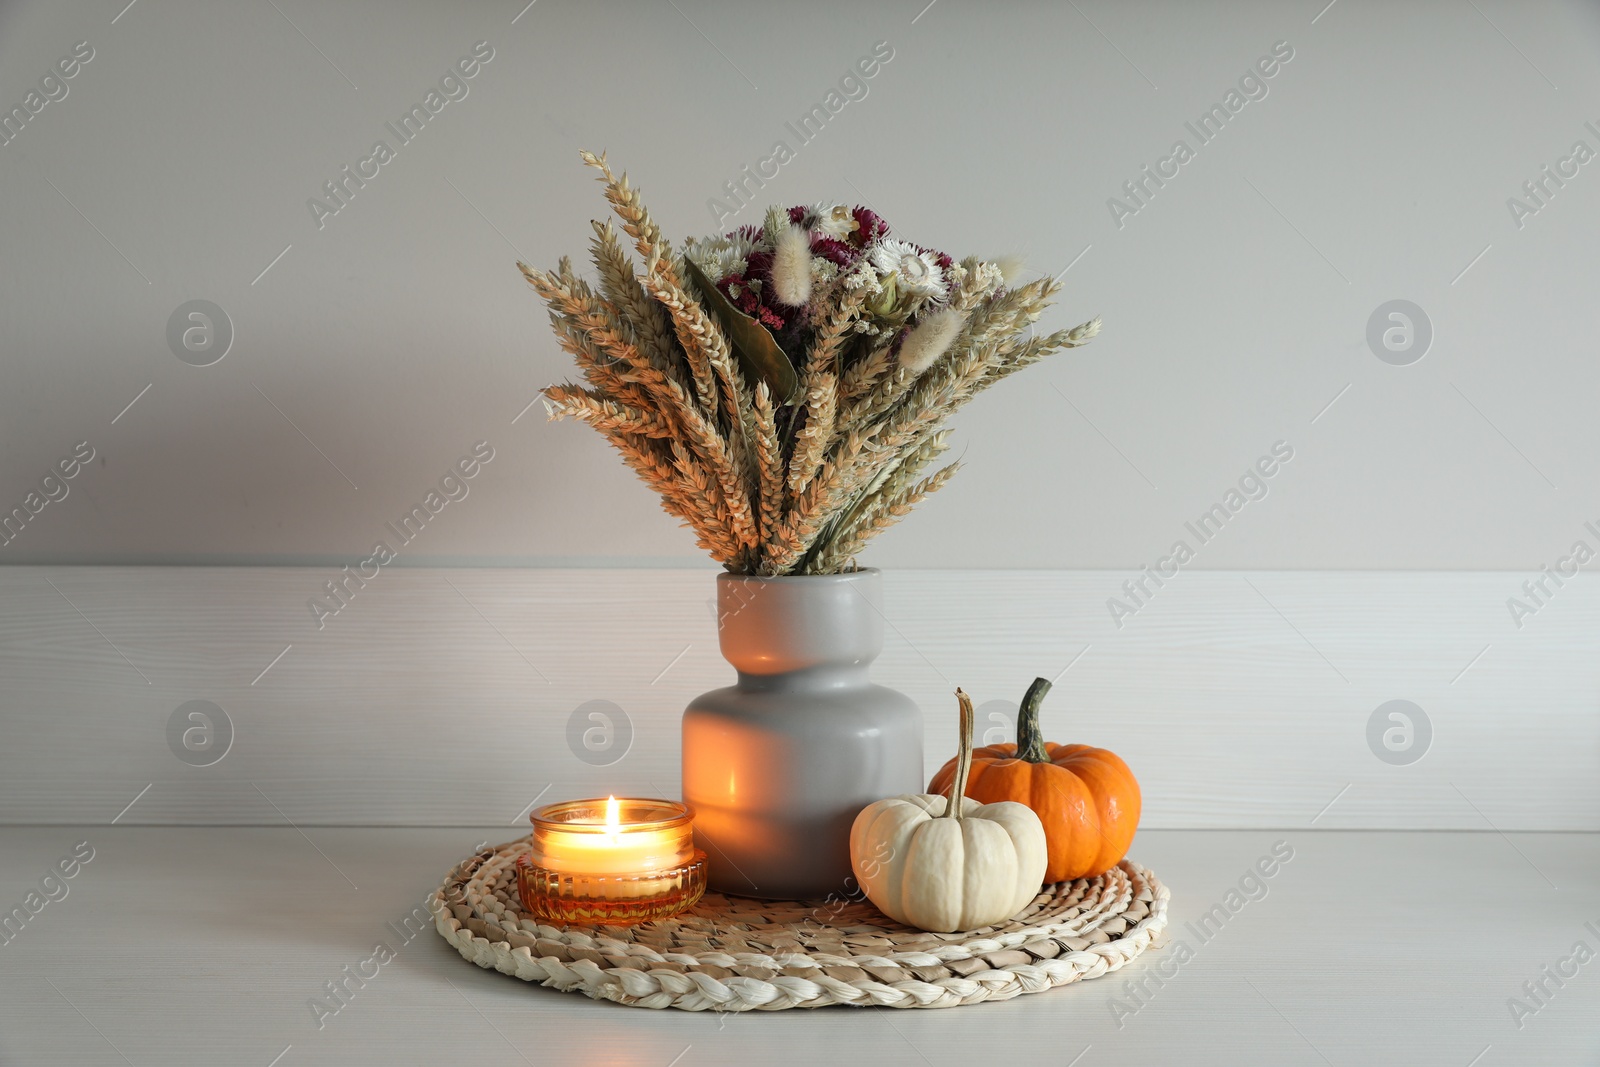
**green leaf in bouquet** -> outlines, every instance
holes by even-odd
[[[801,392],[799,379],[793,363],[766,327],[741,311],[731,303],[690,257],[684,256],[684,262],[689,276],[701,296],[701,300],[727,336],[735,352],[748,372],[766,381],[775,398],[786,404],[796,403]]]

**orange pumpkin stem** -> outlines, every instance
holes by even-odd
[[[970,697],[958,687],[956,691],[960,708],[959,745],[955,772],[947,793],[947,807],[942,817],[962,819],[964,815],[961,801],[965,794],[967,781],[970,774],[973,752],[974,711]]]
[[[1051,758],[1046,750],[1044,738],[1039,721],[1040,707],[1045,696],[1052,687],[1052,682],[1039,676],[1030,685],[1020,706],[1017,727],[1017,758],[1034,764],[1051,763]]]

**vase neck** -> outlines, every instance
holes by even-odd
[[[758,679],[783,677],[786,685],[825,687],[856,684],[865,677],[866,667],[881,653],[885,623],[877,571],[863,571],[840,575],[762,579],[724,575],[719,578],[719,642],[722,654],[740,673],[742,687],[764,684]]]
[[[820,691],[858,688],[869,684],[868,669],[870,660],[852,665],[829,664],[773,673],[756,673],[738,672],[738,688],[747,691]]]

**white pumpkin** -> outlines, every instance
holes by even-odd
[[[1045,831],[1037,815],[1026,805],[1009,801],[985,805],[959,794],[967,779],[972,753],[973,712],[970,698],[958,688],[961,711],[961,737],[957,772],[953,777],[949,796],[908,794],[877,801],[863,809],[854,821],[850,840],[852,863],[860,886],[873,904],[892,918],[924,930],[942,932],[969,930],[999,922],[1017,913],[1039,893],[1047,862]]]

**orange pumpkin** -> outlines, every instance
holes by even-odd
[[[982,803],[1017,800],[1038,814],[1046,833],[1048,859],[1045,883],[1099,875],[1117,864],[1125,855],[1135,834],[1142,806],[1139,785],[1127,765],[1111,751],[1080,744],[1063,745],[1044,741],[1039,726],[1039,708],[1052,683],[1038,677],[1029,688],[1020,708],[1017,726],[1018,743],[983,746],[974,751],[964,794]],[[927,792],[937,794],[948,791],[957,764],[953,758],[933,776]]]

